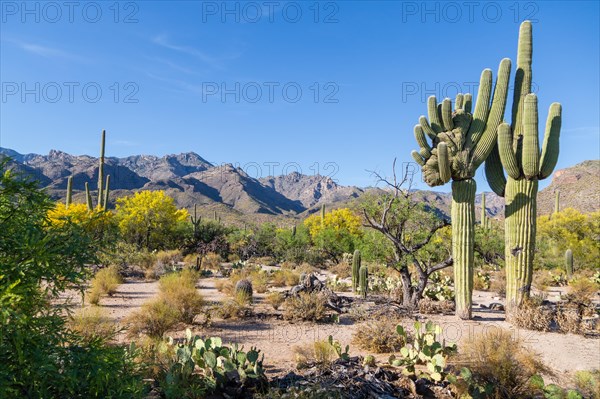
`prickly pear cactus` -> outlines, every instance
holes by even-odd
[[[499,195],[505,197],[505,233],[506,295],[507,311],[519,305],[529,296],[533,274],[533,264],[535,249],[538,181],[547,178],[552,172],[557,162],[559,150],[559,139],[562,109],[560,103],[553,103],[549,110],[544,140],[540,151],[538,132],[538,107],[536,95],[531,93],[532,64],[532,27],[530,21],[524,21],[520,27],[519,42],[511,125],[503,122],[498,128],[498,142],[485,164],[486,176],[491,188]],[[509,178],[503,177],[505,171]]]
[[[442,185],[452,180],[452,243],[455,278],[456,302],[456,314],[463,319],[469,319],[471,315],[473,280],[475,204],[476,184],[474,178],[476,170],[486,159],[496,142],[497,129],[504,115],[511,65],[510,59],[503,59],[500,64],[498,75],[492,98],[492,72],[488,68],[482,72],[475,109],[472,114],[472,94],[457,94],[453,112],[450,98],[438,104],[435,96],[431,96],[428,101],[428,110],[429,120],[423,115],[414,129],[415,138],[420,147],[419,151],[412,151],[413,159],[421,166],[423,179],[431,187]]]

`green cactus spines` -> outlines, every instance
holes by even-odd
[[[461,319],[471,319],[473,280],[474,242],[475,205],[476,184],[474,180],[470,179],[467,180],[456,180],[452,182],[452,203],[451,207],[452,229],[452,250],[454,261],[454,275],[455,291],[456,313]]]
[[[562,120],[562,108],[561,103],[556,103],[551,104],[546,123],[546,128],[542,148],[542,152],[540,162],[539,179],[545,179],[551,175],[558,161],[559,149],[559,139]]]
[[[106,133],[103,129],[101,136],[101,145],[99,161],[98,184],[98,206],[100,207],[103,202],[104,198],[103,194],[104,176],[104,172],[105,150],[105,137]]]
[[[361,254],[359,250],[355,250],[352,261],[352,284],[353,292],[356,292],[359,282],[359,274],[361,266]]]
[[[73,177],[71,176],[69,176],[67,182],[67,187],[66,200],[65,205],[67,210],[72,202],[72,183]]]
[[[87,203],[88,210],[91,211],[93,210],[92,198],[90,190],[89,191],[89,186],[88,182],[85,182],[86,204]]]
[[[366,298],[368,290],[368,268],[365,264],[365,266],[361,266],[359,270],[359,285],[361,294],[363,298]]]
[[[440,178],[446,184],[451,178],[451,169],[447,146],[445,142],[440,142],[437,147],[438,153],[439,170]]]
[[[506,104],[511,64],[510,59],[503,59],[500,64],[492,99],[493,78],[491,70],[487,69],[482,72],[474,114],[471,114],[472,96],[460,94],[456,96],[454,112],[452,112],[452,101],[446,98],[440,105],[434,96],[428,98],[428,109],[429,121],[423,115],[419,119],[419,129],[415,127],[415,136],[421,149],[431,148],[429,155],[423,152],[412,152],[413,157],[422,168],[422,175],[426,183],[432,187],[441,185],[453,180],[452,186],[453,200],[452,211],[453,245],[453,258],[456,278],[455,283],[458,297],[456,312],[461,318],[471,318],[471,297],[473,282],[473,252],[475,213],[475,195],[476,185],[473,178],[477,169],[493,149],[496,141],[497,127],[502,120]],[[421,133],[425,133],[431,141],[431,146],[426,140],[425,147],[421,141],[426,137]]]
[[[540,159],[538,133],[538,121],[537,98],[534,93],[527,95],[525,100],[523,120],[524,128],[523,144],[522,163],[522,167],[525,178],[530,180],[538,176],[539,168],[539,161]]]
[[[104,199],[103,197],[102,209],[105,210],[107,209],[109,200],[110,182],[110,175],[107,175],[106,178],[106,183],[103,191]]]
[[[538,181],[547,177],[552,173],[558,158],[560,128],[561,124],[561,106],[557,102],[551,105],[547,120],[544,140],[540,154],[538,123],[537,98],[535,94],[531,94],[532,68],[532,31],[530,21],[525,21],[521,26],[520,31],[511,124],[503,123],[498,128],[497,148],[493,149],[486,162],[486,176],[491,188],[499,195],[505,197],[505,253],[507,286],[506,293],[508,311],[521,304],[524,299],[529,296],[533,272],[536,234],[536,216]],[[509,176],[504,178],[504,171]]]
[[[486,214],[486,200],[485,193],[482,193],[481,198],[481,225],[484,229],[489,227],[488,226],[488,222]]]
[[[573,254],[571,249],[567,249],[565,252],[565,264],[567,276],[568,279],[571,279],[573,274],[574,269],[573,268]]]

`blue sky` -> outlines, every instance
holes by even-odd
[[[100,129],[107,129],[107,155],[164,154],[194,151],[215,164],[226,162],[237,163],[254,177],[294,170],[330,175],[340,183],[368,186],[375,182],[366,169],[388,174],[394,157],[400,162],[410,162],[410,151],[416,148],[411,129],[425,111],[428,94],[453,97],[458,92],[472,91],[484,67],[496,71],[503,56],[516,61],[518,26],[523,19],[534,20],[534,55],[533,80],[539,99],[541,127],[545,121],[548,106],[556,100],[564,104],[559,167],[570,166],[584,160],[600,158],[599,2],[369,2],[365,1],[309,2],[258,1],[254,2],[171,1],[75,2],[1,2],[0,47],[1,98],[0,145],[25,153],[45,153],[56,148],[70,153],[97,155]],[[477,176],[480,190],[488,190],[481,168]]]

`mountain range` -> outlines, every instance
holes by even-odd
[[[179,207],[192,208],[198,204],[201,213],[206,215],[218,212],[226,218],[241,219],[253,214],[253,220],[283,219],[301,217],[316,210],[323,204],[333,208],[345,205],[355,200],[368,191],[381,189],[339,185],[329,177],[318,175],[305,175],[294,172],[287,175],[252,178],[241,169],[230,164],[214,165],[194,152],[163,156],[137,155],[122,158],[110,157],[105,158],[105,174],[111,174],[111,204],[117,198],[141,190],[164,190],[174,198]],[[68,177],[73,176],[74,200],[83,202],[85,182],[93,189],[97,187],[98,159],[87,155],[76,156],[52,149],[48,155],[22,154],[12,150],[0,147],[0,155],[12,157],[14,167],[37,178],[50,195],[57,199],[65,198]],[[550,213],[554,207],[554,191],[560,190],[561,207],[573,207],[583,212],[600,210],[600,160],[584,161],[572,167],[556,171],[549,186],[540,191],[538,198],[538,213]],[[451,202],[450,194],[424,190],[414,194],[431,208],[448,215]],[[502,219],[505,200],[492,193],[486,193],[486,210],[489,216]],[[480,194],[475,203],[480,204]]]

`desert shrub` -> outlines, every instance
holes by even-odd
[[[454,291],[452,288],[453,282],[451,277],[442,275],[440,272],[435,272],[430,275],[428,283],[423,292],[423,296],[428,298],[432,300],[442,301],[449,300],[454,300]]]
[[[298,295],[287,298],[284,304],[284,318],[288,320],[320,321],[325,320],[327,316],[326,314],[325,299],[322,295],[302,292]]]
[[[583,394],[585,398],[600,399],[600,370],[596,370],[589,371],[577,371],[574,376],[574,384],[576,389]]]
[[[490,273],[490,286],[489,290],[498,294],[499,296],[504,297],[506,293],[506,283],[505,270],[500,270],[502,271]]]
[[[319,340],[300,346],[293,347],[292,350],[295,356],[296,366],[299,370],[315,363],[318,366],[326,366],[331,364],[336,355],[334,347],[330,344],[328,340]]]
[[[455,302],[450,300],[436,301],[429,298],[422,298],[418,304],[419,312],[423,314],[448,314],[454,312],[455,308]]]
[[[250,263],[258,265],[273,266],[277,265],[275,259],[269,256],[263,256],[261,257],[252,257],[249,261]]]
[[[202,309],[204,305],[204,301],[201,295],[195,288],[195,283],[197,280],[197,273],[189,269],[187,269],[181,272],[169,274],[162,277],[159,281],[159,298],[165,302],[169,306],[176,310],[178,314],[178,321],[191,324],[195,317]]]
[[[533,298],[525,301],[518,307],[512,309],[509,315],[510,321],[517,327],[538,331],[550,331],[553,319],[553,311],[546,306],[542,305],[540,300]]]
[[[223,260],[220,255],[219,255],[215,253],[209,252],[202,259],[202,268],[205,269],[216,270],[220,267]]]
[[[491,287],[491,277],[489,273],[484,271],[478,271],[474,277],[474,284],[473,288],[476,290],[484,291],[488,291]]]
[[[407,343],[402,335],[397,334],[396,329],[397,322],[389,318],[380,318],[357,326],[355,333],[353,335],[353,342],[363,349],[375,353],[388,353],[398,351]]]
[[[570,282],[568,292],[566,299],[570,302],[585,306],[590,306],[594,297],[597,296],[598,286],[593,282],[588,279],[584,278],[580,278]]]
[[[178,322],[181,316],[179,310],[172,307],[162,298],[158,298],[142,305],[141,309],[133,313],[127,318],[125,322],[128,326],[128,332],[130,336],[141,334],[145,334],[151,337],[155,337],[159,338],[163,336],[165,332],[171,330]]]
[[[115,325],[100,308],[94,306],[94,307],[83,308],[71,316],[68,323],[69,328],[85,339],[92,339],[98,337],[106,339],[111,339],[117,331]]]
[[[273,272],[271,278],[271,284],[276,287],[291,286],[299,284],[299,274],[289,269],[283,269]]]
[[[566,333],[573,333],[575,334],[584,332],[580,329],[582,317],[582,310],[581,306],[576,304],[570,303],[559,303],[557,307],[555,314],[555,319],[559,332]]]
[[[176,264],[174,263],[180,262],[183,258],[180,250],[164,250],[156,252],[156,258],[158,262],[164,266],[172,266]]]
[[[217,313],[221,318],[226,319],[232,318],[233,319],[239,319],[251,316],[252,315],[251,300],[245,292],[239,292],[232,297],[225,300],[220,305],[217,309]]]
[[[99,303],[100,298],[104,295],[112,296],[116,291],[119,285],[123,283],[123,280],[119,273],[117,266],[109,266],[98,271],[90,283],[91,286],[88,295],[88,299],[91,304],[96,305]]]
[[[200,256],[200,255],[195,253],[191,253],[186,255],[185,256],[183,259],[184,264],[185,263],[187,267],[195,267],[197,262],[197,260]]]
[[[282,293],[278,292],[271,292],[266,298],[266,302],[269,304],[276,310],[282,305],[285,300],[285,299]]]
[[[310,264],[305,262],[300,265],[296,267],[295,272],[299,275],[303,274],[308,274],[316,272],[318,272],[318,269]]]
[[[460,346],[458,362],[465,366],[471,371],[473,381],[481,386],[488,387],[493,393],[491,397],[505,399],[528,398],[531,390],[529,384],[532,377],[542,373],[551,375],[550,371],[539,361],[539,356],[524,346],[520,340],[513,338],[510,332],[497,328],[486,330],[486,333],[476,335],[470,339],[463,341]]]
[[[329,269],[330,272],[338,277],[338,278],[343,279],[347,278],[351,276],[351,268],[350,263],[349,263],[342,261],[331,267]]]
[[[298,264],[294,262],[289,261],[285,261],[281,263],[280,266],[282,270],[293,270],[297,268],[298,266]]]
[[[222,278],[215,280],[215,288],[220,292],[226,293],[227,294],[231,293],[233,289],[233,285],[229,279]]]
[[[253,272],[249,275],[249,279],[252,283],[254,290],[258,293],[264,293],[267,291],[268,287],[269,276],[266,272],[262,270],[257,271]]]

